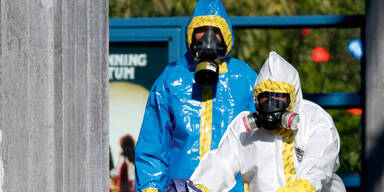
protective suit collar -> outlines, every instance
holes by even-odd
[[[291,97],[291,103],[287,110],[295,112],[300,114],[301,110],[301,104],[303,99],[301,87],[300,82],[299,75],[296,69],[279,55],[276,52],[272,51],[261,69],[259,75],[256,80],[254,94],[255,99],[261,92],[267,91],[274,92],[282,92],[289,93]]]

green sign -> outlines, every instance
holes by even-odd
[[[127,43],[110,43],[109,62],[109,81],[125,81],[140,85],[150,90],[151,86],[164,69],[168,62],[168,46],[167,42],[152,42],[144,43],[146,42],[134,43],[131,42]]]

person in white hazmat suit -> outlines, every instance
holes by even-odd
[[[249,191],[256,192],[297,192],[330,191],[340,192],[346,191],[343,182],[335,173],[339,166],[338,155],[340,146],[339,135],[330,115],[319,106],[313,102],[303,99],[298,71],[275,52],[271,52],[268,59],[263,66],[256,81],[254,92],[257,112],[253,113],[246,111],[241,113],[232,121],[220,142],[218,149],[207,153],[202,159],[190,179],[194,185],[205,191],[221,192],[230,190],[235,184],[235,175],[240,172],[245,182],[249,183]]]

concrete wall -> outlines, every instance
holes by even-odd
[[[365,77],[365,104],[366,104],[364,117],[366,122],[365,125],[364,136],[365,142],[363,152],[364,150],[364,173],[363,177],[364,187],[364,191],[375,191],[379,192],[384,190],[384,109],[384,0],[366,0],[366,25],[365,38],[366,42],[365,47],[366,60]]]
[[[107,65],[108,43],[108,0],[0,0],[0,121],[0,192],[37,191],[91,192],[108,191],[109,181],[108,162],[108,76]]]

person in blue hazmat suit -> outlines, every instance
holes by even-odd
[[[303,99],[298,71],[275,52],[271,52],[268,59],[260,71],[254,90],[254,95],[256,106],[256,112],[245,111],[241,113],[231,122],[222,139],[215,153],[209,152],[204,156],[187,184],[193,188],[192,183],[205,191],[217,192],[228,191],[235,183],[234,175],[239,172],[243,175],[243,179],[249,183],[249,191],[276,192],[342,192],[346,191],[343,182],[335,173],[339,166],[338,156],[340,147],[340,139],[336,128],[330,115],[318,105],[310,101]],[[176,184],[184,182],[179,180]]]
[[[178,178],[189,178],[205,153],[216,148],[228,125],[236,115],[243,111],[254,111],[253,86],[258,75],[246,63],[234,58],[229,57],[234,44],[232,27],[223,5],[220,0],[199,0],[186,30],[186,42],[188,50],[184,57],[175,62],[169,64],[155,82],[150,92],[140,132],[135,151],[135,164],[136,168],[135,179],[136,191],[163,191],[168,185],[171,179]],[[238,182],[233,191],[243,191],[243,185],[240,175],[237,175]]]

